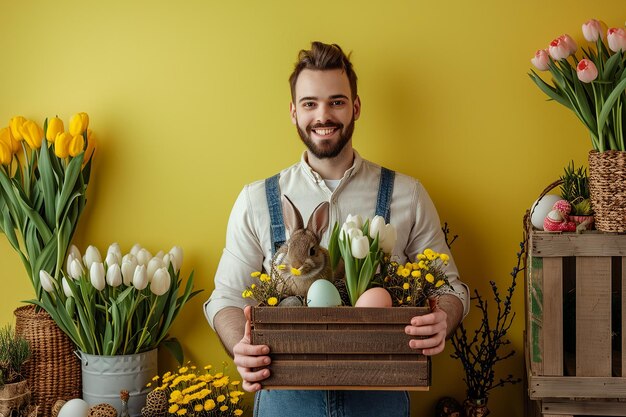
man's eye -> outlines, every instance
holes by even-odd
[[[313,107],[314,105],[314,103],[312,102],[305,102],[304,104],[303,102],[303,107]]]
[[[340,100],[337,100],[330,103],[334,106],[339,106],[344,104],[344,102]]]

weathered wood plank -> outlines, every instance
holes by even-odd
[[[531,375],[529,382],[529,393],[531,399],[556,398],[615,398],[626,399],[626,378],[616,377],[558,377],[536,376]]]
[[[576,415],[609,416],[626,416],[626,405],[624,402],[610,401],[600,401],[578,400],[574,401],[556,400],[544,400],[542,403],[542,410],[546,416],[545,412],[549,412],[552,415],[556,415],[560,417]]]
[[[611,376],[611,257],[576,257],[576,376]]]
[[[367,330],[292,330],[288,331],[278,330],[252,330],[252,344],[268,345],[271,353],[310,354],[366,354],[370,353],[383,354],[399,353],[414,354],[420,352],[409,348],[409,342],[413,337],[405,334],[403,329],[379,330],[375,332]]]
[[[263,388],[274,388],[280,386],[304,386],[310,389],[318,389],[322,386],[361,386],[366,385],[371,387],[392,386],[428,386],[430,378],[429,361],[425,356],[422,361],[408,362],[364,361],[325,361],[321,362],[301,361],[274,361],[271,365],[271,376],[263,382]]]
[[[561,233],[533,232],[532,246],[530,248],[531,256],[545,257],[586,256],[626,256],[626,235],[619,234],[612,234],[592,231],[579,234],[573,233]]]
[[[563,288],[563,258],[557,257],[555,258],[544,258],[543,263],[543,298],[545,302],[543,306],[543,313],[544,317],[549,319],[543,320],[543,324],[540,337],[543,343],[543,375],[550,376],[563,376]]]
[[[544,297],[543,296],[543,258],[532,257],[528,272],[528,296],[530,304],[528,307],[529,323],[528,347],[531,372],[536,375],[543,375],[543,343],[542,338]]]
[[[378,324],[376,323],[389,324],[393,323],[402,324],[408,324],[413,317],[429,313],[430,309],[426,307],[372,308],[337,307],[326,308],[316,307],[256,307],[252,309],[252,323],[259,323],[355,323]]]
[[[621,303],[622,327],[621,331],[622,335],[621,352],[621,363],[622,377],[626,377],[626,257],[622,257],[621,280],[621,292],[622,296]]]

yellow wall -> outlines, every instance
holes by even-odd
[[[441,2],[409,1],[364,2],[356,1],[160,1],[56,2],[52,1],[2,2],[0,33],[0,120],[19,114],[41,121],[56,114],[67,121],[74,112],[87,111],[100,142],[87,207],[74,242],[81,248],[93,243],[103,249],[116,240],[126,251],[137,241],[155,251],[177,244],[185,248],[185,272],[195,268],[198,286],[207,290],[187,307],[173,329],[192,361],[217,365],[227,358],[203,317],[200,306],[213,288],[213,275],[223,246],[226,223],[232,203],[244,184],[271,175],[299,158],[302,147],[288,116],[289,93],[287,79],[298,51],[313,40],[338,43],[351,54],[359,77],[363,108],[353,142],[364,157],[420,178],[428,188],[443,218],[460,237],[453,252],[465,281],[486,295],[490,278],[506,288],[520,237],[522,214],[542,189],[559,175],[570,159],[583,163],[591,143],[586,132],[568,111],[546,100],[526,76],[533,53],[561,33],[569,33],[581,44],[580,25],[590,17],[601,18],[613,27],[624,23],[626,16],[622,1],[502,1],[498,0]],[[450,348],[434,360],[433,390],[412,396],[414,416],[429,416],[439,396],[464,397],[460,364],[449,358]],[[1,288],[0,323],[12,320],[12,310],[33,293],[16,254],[3,237],[0,241]],[[522,386],[493,391],[490,401],[493,416],[522,416]],[[512,347],[522,353],[523,300],[521,284],[514,300],[518,317],[511,331]],[[523,375],[523,359],[521,353],[500,368],[501,374]],[[477,323],[477,311],[472,312],[467,322],[470,327]]]

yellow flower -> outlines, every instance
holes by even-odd
[[[239,402],[239,398],[238,397],[234,397],[230,399],[230,402],[233,404],[237,404]]]
[[[253,294],[251,290],[244,290],[242,293],[242,297],[245,298],[250,298]]]
[[[237,409],[234,411],[234,415],[237,416],[241,416],[243,414],[243,410],[239,409]]]
[[[194,411],[198,412],[203,411],[203,405],[201,404],[196,404],[194,407]]]
[[[16,116],[12,118],[11,118],[9,123],[11,132],[15,140],[19,141],[23,140],[23,137],[21,133],[21,127],[26,121],[26,119],[22,116]]]
[[[251,290],[252,289],[256,288],[256,284],[252,284],[251,286]]]
[[[210,400],[205,401],[204,405],[204,409],[205,411],[209,411],[215,408],[216,405],[214,400],[212,399],[208,399]]]
[[[179,410],[179,406],[178,404],[174,404],[170,406],[168,410],[169,413],[174,413],[178,411]]]
[[[428,273],[425,277],[426,281],[430,282],[428,283],[433,283],[434,281],[434,276],[432,274]]]
[[[54,143],[55,139],[56,139],[57,135],[64,132],[64,125],[62,120],[57,117],[54,117],[48,121],[46,133],[46,138],[48,142]]]
[[[224,411],[228,410],[228,406],[224,405],[220,407],[220,411],[224,412]]]
[[[421,270],[422,269],[426,268],[426,265],[424,260],[420,260],[418,264],[418,266]]]
[[[43,130],[38,124],[30,120],[25,121],[20,128],[20,133],[31,149],[37,149],[41,147],[42,141],[44,135]]]
[[[436,288],[438,288],[444,284],[444,280],[439,280],[435,285]]]
[[[426,249],[425,249],[423,253],[427,257],[434,254],[434,251],[432,249],[428,248]]]
[[[225,399],[226,398],[225,395],[219,395],[216,399],[217,402],[220,403],[218,402],[223,402]]]
[[[447,262],[449,260],[449,256],[446,254],[440,254],[440,258],[443,262]]]
[[[408,283],[404,283],[403,285],[403,289],[406,290],[408,290],[410,288],[410,284]]]
[[[176,414],[179,415],[185,415],[187,413],[187,409],[183,408],[183,409],[178,410]]]
[[[11,163],[12,159],[12,153],[10,147],[3,142],[0,141],[0,164],[4,165],[8,165]]]
[[[213,366],[209,364],[209,365],[204,366],[205,371],[206,370],[210,370],[212,367]]]
[[[411,296],[407,296],[406,299],[407,302],[410,302],[412,298]]]
[[[146,384],[145,387],[151,387],[152,383],[150,382]]]
[[[412,274],[412,277],[416,278],[420,278],[421,276],[421,271],[417,270],[413,270],[415,271],[412,271],[411,276]]]
[[[153,381],[158,381],[160,377],[158,376],[160,375],[157,375],[153,377],[152,380]]]
[[[242,382],[238,380],[235,380],[231,382],[231,385],[236,386],[240,384]]]
[[[291,270],[291,274],[295,276],[299,276],[301,275],[301,271],[299,269],[292,267]]]
[[[60,158],[65,158],[69,156],[69,152],[70,144],[73,138],[71,134],[67,132],[65,132],[58,135],[55,141],[54,146],[54,151],[56,156]]]
[[[414,270],[419,268],[419,264],[416,262],[414,262],[413,264],[412,262],[412,266]]]
[[[70,122],[69,132],[74,136],[81,135],[87,130],[89,122],[89,117],[86,113],[83,112],[75,114],[71,119]]]
[[[174,390],[170,395],[170,402],[175,402],[183,398],[181,397],[183,396],[180,390]]]
[[[273,306],[277,304],[278,303],[278,299],[275,297],[270,297],[267,301],[268,305]]]
[[[286,269],[286,265],[282,264],[281,264],[277,266],[277,269],[282,271],[282,270]]]
[[[426,256],[423,254],[418,254],[416,258],[418,260],[422,260],[426,259]]]
[[[408,261],[405,265],[405,268],[409,270],[410,272],[413,268],[413,264],[409,262]]]
[[[396,274],[399,275],[401,275],[404,268],[402,267],[404,266],[398,266],[397,271],[396,269]]]
[[[411,272],[409,269],[403,269],[400,275],[405,278],[409,276]]]
[[[261,275],[261,272],[257,271],[251,273],[251,277],[257,277]]]
[[[85,143],[85,141],[82,135],[77,135],[72,138],[72,139],[69,145],[69,152],[70,156],[74,157],[79,155],[79,154],[83,152]]]
[[[188,370],[188,368],[186,367],[183,367],[179,368],[179,371],[181,374],[187,372]]]
[[[270,281],[270,277],[266,274],[264,273],[262,274],[261,274],[259,279],[260,279],[261,282],[268,282]]]

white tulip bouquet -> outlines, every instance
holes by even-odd
[[[336,223],[332,232],[328,249],[333,270],[337,269],[340,259],[343,259],[345,270],[345,281],[350,303],[354,306],[360,295],[368,289],[375,274],[385,255],[390,255],[396,243],[397,235],[395,227],[390,224],[386,224],[384,218],[380,216],[375,216],[370,223],[369,219],[363,220],[360,215],[348,215],[346,221],[341,227]]]
[[[171,350],[178,361],[182,362],[182,350],[176,339],[167,339],[169,328],[186,302],[202,290],[193,291],[193,271],[189,276],[183,292],[179,295],[182,280],[179,276],[183,258],[182,248],[175,246],[167,253],[161,251],[154,256],[145,248],[135,245],[128,254],[122,256],[119,244],[115,243],[108,248],[106,257],[103,263],[99,250],[89,245],[83,257],[74,244],[70,248],[60,282],[47,271],[40,269],[39,278],[44,291],[41,300],[31,301],[45,309],[59,326],[84,353],[98,355],[118,355],[139,353],[153,349],[162,343]]]

